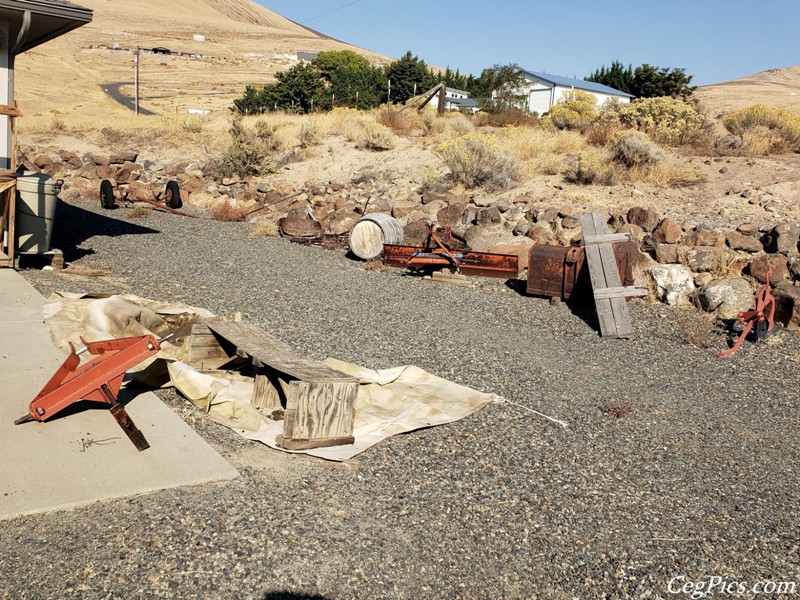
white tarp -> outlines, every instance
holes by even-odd
[[[354,432],[355,444],[296,451],[330,460],[341,461],[354,456],[388,437],[421,428],[445,424],[466,417],[499,398],[438,377],[414,366],[405,366],[382,370],[373,370],[333,359],[326,359],[324,364],[354,377],[359,381]],[[92,341],[151,333],[159,337],[165,335],[170,325],[163,315],[188,315],[183,321],[190,322],[193,318],[214,316],[207,311],[184,305],[168,305],[130,295],[101,297],[62,293],[51,296],[44,308],[45,320],[50,328],[56,346],[68,351],[68,340],[80,346],[80,337]],[[239,374],[221,371],[201,372],[177,360],[168,360],[169,380],[186,398],[205,411],[211,419],[229,427],[247,439],[256,440],[276,449],[285,450],[276,445],[275,438],[283,429],[283,422],[270,420],[250,404],[254,383],[252,379]],[[174,347],[165,354],[179,359],[183,354],[181,347]]]

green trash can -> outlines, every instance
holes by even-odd
[[[57,196],[60,192],[64,180],[55,180],[46,174],[27,171],[17,177],[17,189],[15,235],[17,242],[17,253],[24,254],[42,254],[50,250],[50,243],[57,200]]]

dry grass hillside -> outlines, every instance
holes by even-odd
[[[160,113],[184,112],[191,108],[218,110],[226,108],[248,83],[268,81],[276,71],[287,67],[297,50],[356,50],[378,63],[389,60],[375,53],[348,45],[301,26],[248,0],[140,0],[133,2],[118,0],[81,0],[80,4],[94,10],[94,22],[20,56],[16,68],[17,98],[26,115],[45,115],[55,111],[66,115],[87,116],[125,114],[129,111],[105,95],[100,86],[105,83],[133,81],[133,55],[131,51],[113,50],[115,44],[124,49],[164,46],[174,51],[203,54],[202,59],[168,55],[143,54],[141,62],[141,105]],[[196,35],[204,36],[205,41],[194,41]],[[131,85],[122,91],[133,95]]]
[[[734,80],[701,87],[696,91],[696,95],[713,116],[729,113],[749,105],[759,103],[787,109],[800,114],[800,66],[772,69]]]

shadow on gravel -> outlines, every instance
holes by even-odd
[[[299,594],[290,592],[269,592],[264,595],[263,600],[329,600],[326,596],[316,595]]]
[[[573,301],[571,300],[564,303],[574,315],[582,320],[593,330],[599,333],[600,330],[599,323],[595,308],[579,300]],[[547,300],[545,299],[527,294],[527,281],[519,279],[510,279],[505,282],[507,287],[522,296],[529,297],[532,299]]]
[[[65,262],[71,262],[94,253],[93,249],[79,248],[83,243],[95,236],[106,236],[113,237],[125,235],[155,234],[159,231],[95,213],[58,200],[53,225],[51,248],[56,248],[62,250]]]

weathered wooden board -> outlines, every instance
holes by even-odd
[[[291,347],[252,324],[217,321],[206,323],[212,331],[229,342],[239,350],[258,360],[263,364],[292,377],[306,381],[352,381],[350,377],[321,363],[303,358],[294,352]]]
[[[285,407],[283,433],[276,440],[280,446],[293,450],[354,443],[353,432],[358,384],[356,379],[318,362],[306,359],[297,354],[287,345],[252,324],[215,321],[206,324],[215,335],[216,340],[228,356],[244,354],[250,358],[257,371],[251,404],[259,409],[276,409]]]
[[[596,299],[622,297],[622,298],[647,296],[648,292],[648,288],[641,286],[628,286],[624,287],[599,289],[594,291],[594,298]]]
[[[592,287],[595,294],[595,302],[602,337],[627,338],[633,336],[633,327],[624,296],[614,295],[606,296],[605,290],[623,287],[612,247],[610,242],[586,244],[585,250]],[[583,236],[590,239],[608,235],[607,227],[603,213],[598,212],[580,216]]]
[[[332,438],[349,437],[353,435],[354,412],[358,386],[357,382],[347,382],[323,384],[296,381],[291,383],[292,390],[287,396],[287,414],[294,412],[293,417],[287,421],[284,428],[284,437],[296,440],[306,440],[324,437]]]
[[[619,242],[624,242],[630,240],[630,234],[626,233],[614,234],[607,233],[607,234],[590,235],[588,236],[584,235],[584,246],[592,244],[597,244]]]
[[[192,326],[190,342],[186,363],[192,367],[200,370],[209,369],[216,369],[228,361],[229,357],[210,330],[205,324],[197,323]]]

